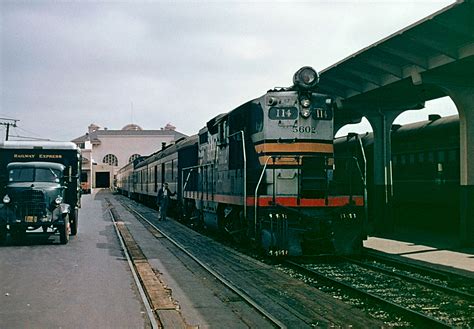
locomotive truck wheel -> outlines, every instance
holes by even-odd
[[[267,229],[262,229],[260,238],[261,237],[259,249],[262,252],[266,255],[269,255],[270,253],[273,249],[276,243],[276,238],[275,233]]]
[[[243,210],[239,208],[235,208],[228,221],[226,221],[226,231],[231,237],[234,242],[240,245],[244,246],[248,244],[248,237],[247,232],[248,228],[244,219],[243,214]]]
[[[60,243],[63,244],[67,244],[69,241],[70,226],[69,219],[69,215],[65,215],[67,216],[64,216],[64,225],[61,225],[58,227],[60,235]]]

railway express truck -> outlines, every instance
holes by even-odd
[[[31,141],[6,141],[0,144],[0,243],[5,242],[8,232],[14,240],[23,238],[27,230],[33,230],[42,229],[43,232],[53,234],[59,233],[60,244],[67,244],[69,240],[69,235],[76,235],[78,227],[78,210],[80,206],[81,189],[80,185],[81,155],[80,150],[73,142]]]

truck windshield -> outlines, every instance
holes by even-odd
[[[14,168],[9,171],[9,182],[53,182],[58,183],[60,182],[61,172],[58,170],[47,168],[33,168]]]

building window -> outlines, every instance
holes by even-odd
[[[104,157],[102,162],[105,164],[111,165],[114,166],[118,166],[118,160],[116,156],[112,154],[108,154],[105,156]]]
[[[132,154],[134,155],[130,156],[129,161],[129,163],[133,162],[134,160],[140,157],[140,155],[138,154]]]

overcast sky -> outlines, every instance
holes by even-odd
[[[187,1],[100,2],[88,1],[61,2],[53,1],[0,1],[0,117],[19,119],[18,128],[10,130],[12,137],[16,135],[57,140],[71,140],[84,134],[91,123],[111,129],[120,129],[127,124],[134,123],[145,129],[159,129],[170,123],[184,134],[194,134],[210,119],[264,93],[271,87],[292,85],[292,74],[301,66],[308,65],[321,70],[363,48],[449,5],[454,1],[311,1],[307,2]],[[451,100],[428,102],[428,113],[456,114]],[[397,121],[406,122],[427,118],[425,113],[405,114]],[[1,138],[6,132],[1,128]]]

